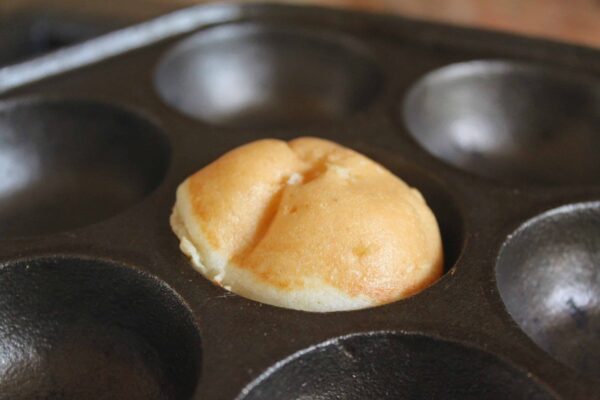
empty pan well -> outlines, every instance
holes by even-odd
[[[554,398],[519,370],[487,353],[457,344],[424,336],[383,333],[371,335],[363,334],[334,340],[292,356],[249,387],[238,400],[297,399],[315,399],[324,400],[344,398],[349,400],[378,399],[384,400],[419,399],[547,399]]]
[[[404,104],[404,118],[411,134],[426,149],[450,164],[483,177],[522,183],[565,184],[600,183],[600,164],[597,159],[600,148],[600,80],[561,70],[526,64],[498,61],[476,61],[452,65],[428,74],[411,89]]]
[[[0,274],[0,400],[53,399],[85,399],[152,400],[189,399],[194,391],[200,372],[200,339],[191,314],[187,308],[169,288],[154,278],[108,262],[73,258],[43,258],[4,265]]]
[[[185,40],[166,53],[156,70],[155,83],[158,93],[168,104],[187,115],[215,125],[231,127],[280,127],[311,123],[345,117],[368,105],[378,90],[381,79],[379,72],[361,47],[349,38],[334,33],[289,27],[245,23],[220,26],[202,31]]]
[[[496,270],[498,288],[508,311],[527,335],[542,348],[560,361],[570,366],[582,374],[594,379],[600,379],[600,271],[600,203],[587,203],[559,208],[531,220],[518,229],[505,243],[498,258]]]
[[[0,107],[0,239],[50,233],[83,226],[103,220],[120,212],[142,199],[160,183],[168,165],[169,147],[161,132],[152,124],[141,117],[113,106],[84,100],[41,100],[8,104]]]

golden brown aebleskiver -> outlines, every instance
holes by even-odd
[[[181,241],[181,250],[190,257],[195,268],[212,281],[237,294],[258,301],[287,308],[321,312],[359,309],[388,303],[411,295],[425,288],[440,277],[443,267],[443,252],[439,229],[435,217],[419,192],[378,164],[357,152],[323,139],[304,137],[288,142],[270,139],[256,141],[234,149],[188,178],[179,186],[170,224]]]

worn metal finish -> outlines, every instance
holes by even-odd
[[[417,83],[407,98],[404,116],[415,139],[434,154],[454,165],[485,177],[530,183],[594,183],[600,181],[600,166],[597,151],[600,147],[600,137],[597,133],[600,126],[600,79],[585,74],[516,62],[495,60],[458,63],[435,71]]]
[[[370,102],[380,88],[381,77],[377,68],[365,55],[367,49],[361,49],[359,44],[342,35],[336,35],[326,30],[307,29],[303,30],[283,26],[246,23],[216,27],[206,32],[201,32],[185,40],[168,53],[158,67],[156,75],[156,88],[167,103],[186,114],[216,125],[244,128],[294,126],[310,121],[319,121],[338,118],[351,114]]]
[[[42,398],[291,399],[541,398],[600,399],[597,364],[600,339],[598,329],[599,279],[598,248],[600,185],[598,123],[599,119],[600,53],[585,48],[388,17],[326,9],[268,5],[217,5],[192,8],[18,65],[0,69],[0,219],[0,399]],[[185,177],[234,147],[265,136],[286,139],[310,134],[334,140],[367,154],[421,190],[440,221],[446,256],[446,273],[435,285],[408,299],[372,309],[324,314],[293,311],[252,302],[216,287],[191,268],[168,224],[176,187]]]
[[[505,244],[498,259],[497,272],[498,287],[508,310],[525,332],[544,349],[561,361],[593,379],[599,380],[600,350],[598,339],[600,328],[600,212],[600,203],[588,203],[565,206],[541,215],[523,225]]]
[[[0,399],[74,399],[95,398],[149,399],[186,398],[193,392],[197,373],[200,368],[200,341],[193,318],[181,301],[167,286],[149,276],[99,259],[51,257],[47,259],[19,260],[1,272],[0,285],[3,294],[0,303],[0,339],[3,361],[2,387]]]
[[[48,52],[89,39],[96,36],[127,25],[126,21],[118,18],[108,19],[101,19],[71,15],[65,12],[60,12],[26,8],[17,12],[0,14],[0,66],[14,63],[35,57]]]
[[[103,103],[87,101],[47,100],[7,103],[0,111],[0,162],[3,167],[3,177],[0,186],[0,238],[7,238],[45,234],[85,226],[112,216],[144,197],[160,183],[168,165],[169,151],[168,143],[157,128],[143,118]]]

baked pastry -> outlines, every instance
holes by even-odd
[[[171,226],[180,240],[180,248],[190,258],[195,268],[210,280],[239,295],[264,303],[293,309],[322,312],[359,309],[388,303],[415,294],[439,278],[443,268],[443,252],[439,229],[434,215],[419,192],[375,162],[354,151],[323,139],[304,137],[287,142],[269,139],[256,141],[234,149],[186,179],[177,190],[176,201],[171,217]]]

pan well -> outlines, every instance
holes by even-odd
[[[600,184],[600,164],[597,159],[600,148],[600,80],[558,69],[530,64],[504,61],[474,61],[451,65],[429,73],[412,87],[404,103],[404,119],[410,133],[425,149],[453,166],[484,177],[509,182],[545,184]]]
[[[157,91],[167,104],[189,116],[217,126],[240,128],[290,127],[343,118],[369,105],[379,90],[381,75],[361,45],[341,34],[309,29],[245,23],[220,26],[202,31],[186,39],[166,53],[156,69],[155,84]]]
[[[159,129],[142,117],[117,107],[93,101],[92,100],[36,100],[11,103],[0,106],[0,239],[45,234],[81,227],[112,217],[143,199],[161,182],[169,162],[169,146]]]
[[[334,340],[299,353],[287,359],[248,388],[238,400],[261,400],[281,398],[292,399],[340,399],[339,394],[343,392],[343,398],[351,400],[374,399],[487,399],[553,399],[551,395],[522,372],[492,355],[466,346],[425,336],[390,333],[361,334]]]
[[[56,257],[14,262],[3,266],[0,272],[0,400],[51,399],[158,399],[189,399],[195,388],[200,372],[200,338],[191,313],[177,295],[168,287],[156,279],[131,269],[106,261]]]
[[[600,203],[586,203],[561,207],[541,215],[524,224],[505,242],[497,261],[496,272],[498,288],[507,309],[516,322],[534,342],[558,360],[568,365],[584,375],[594,379],[600,379],[600,372],[597,367],[600,363]]]

